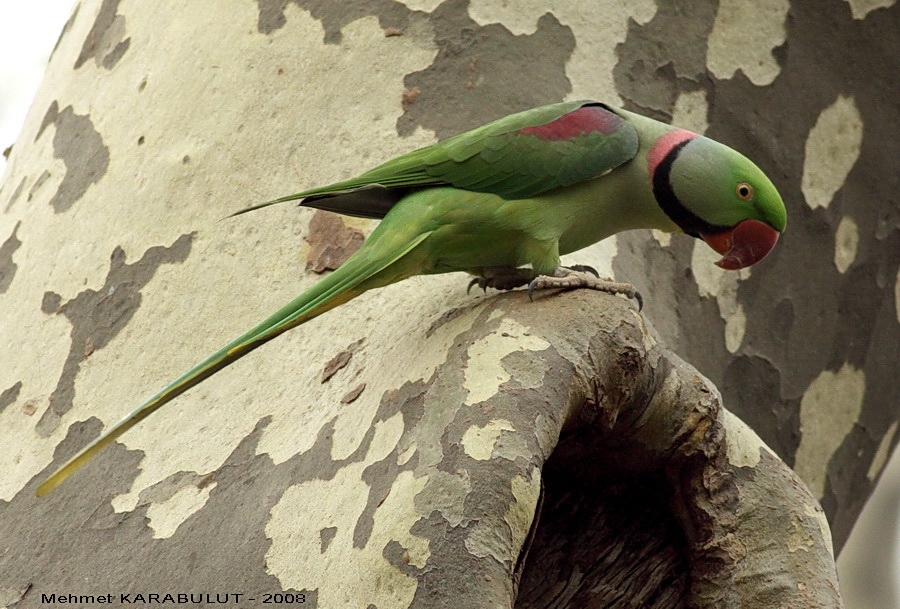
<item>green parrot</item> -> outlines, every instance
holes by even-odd
[[[725,269],[740,269],[760,261],[773,248],[786,223],[786,209],[774,185],[753,162],[721,143],[628,111],[590,100],[552,104],[507,116],[476,129],[395,158],[355,178],[262,203],[239,213],[286,201],[300,200],[302,205],[360,217],[382,219],[364,243],[344,264],[247,332],[196,365],[119,421],[53,474],[37,489],[37,495],[47,494],[104,447],[166,403],[278,335],[368,291],[417,275],[467,271],[479,286],[507,289],[528,284],[530,289],[585,287],[634,296],[634,287],[597,278],[583,267],[561,268],[560,255],[576,251],[623,230],[645,228],[684,233],[703,240],[723,257],[716,264]]]

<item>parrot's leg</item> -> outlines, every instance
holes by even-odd
[[[594,269],[582,270],[586,267],[569,268],[560,266],[556,270],[553,276],[541,275],[534,278],[528,285],[528,293],[530,298],[534,290],[587,288],[606,292],[612,294],[621,294],[638,301],[639,311],[643,308],[643,298],[632,284],[615,282],[610,279],[603,279],[598,277]]]

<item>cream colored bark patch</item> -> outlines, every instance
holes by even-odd
[[[397,464],[401,466],[408,462],[416,452],[418,446],[417,442],[413,441],[406,447],[399,452],[397,456]]]
[[[729,272],[713,264],[721,257],[702,241],[694,240],[691,261],[691,269],[701,297],[716,297],[722,289],[722,283]]]
[[[366,457],[369,462],[374,462],[383,460],[395,449],[404,431],[403,415],[399,412],[385,421],[380,421],[375,424],[375,434]]]
[[[468,12],[472,19],[482,25],[500,23],[515,34],[531,34],[536,30],[538,21],[544,14],[550,13],[561,23],[572,29],[577,43],[567,66],[566,73],[572,84],[572,91],[568,99],[595,99],[615,105],[622,105],[613,78],[613,70],[618,60],[615,50],[618,43],[625,42],[630,18],[639,24],[647,23],[656,14],[657,6],[653,0],[629,0],[605,4],[602,10],[598,10],[595,4],[588,2],[570,2],[549,4],[542,0],[517,0],[513,2],[498,2],[494,0],[470,0]]]
[[[469,526],[467,530],[468,534],[465,540],[465,547],[472,555],[483,558],[491,557],[500,563],[512,563],[512,535],[508,524],[502,517],[495,515],[486,515],[485,517]]]
[[[838,226],[835,237],[835,246],[834,259],[835,265],[841,274],[846,272],[852,264],[856,257],[859,240],[858,226],[854,220],[849,216],[844,216],[841,220]]]
[[[496,420],[490,422],[483,427],[473,426],[466,430],[461,441],[465,451],[472,458],[478,460],[487,460],[491,458],[493,454],[495,445],[500,436],[503,431],[514,431],[515,427],[508,420]]]
[[[372,605],[380,607],[408,607],[417,588],[416,579],[392,566],[382,554],[390,542],[395,541],[409,553],[409,565],[423,568],[429,556],[428,540],[408,532],[420,517],[414,508],[413,497],[421,491],[426,482],[425,478],[416,479],[411,472],[403,472],[398,476],[385,500],[375,511],[372,534],[363,548],[354,547],[354,525],[367,501],[368,487],[360,478],[367,463],[346,466],[330,481],[314,480],[290,488],[273,508],[265,533],[273,542],[266,555],[267,570],[285,587],[318,589],[318,608],[323,609],[339,609]],[[323,542],[322,530],[336,528],[333,538],[327,543]],[[333,577],[336,570],[341,571],[342,577]]]
[[[441,4],[444,0],[401,0],[401,3],[413,10],[422,11],[428,13],[430,13]]]
[[[707,66],[720,79],[731,78],[738,68],[756,85],[767,85],[774,81],[780,69],[772,53],[773,49],[783,44],[786,36],[785,20],[789,7],[789,0],[759,0],[753,3],[742,0],[720,0],[717,15],[708,41]]]
[[[880,443],[867,472],[867,478],[871,481],[876,480],[890,457],[894,438],[898,429],[898,421],[894,421],[887,430]]]
[[[466,369],[464,387],[469,392],[465,403],[471,405],[488,399],[498,392],[500,386],[512,377],[505,367],[501,360],[506,356],[516,351],[540,351],[551,347],[547,341],[530,335],[526,327],[512,320],[503,320],[499,328],[490,335],[470,346],[468,350],[468,365]],[[536,361],[533,375],[538,383],[543,374],[543,367]]]
[[[651,229],[651,236],[658,242],[661,247],[667,247],[671,244],[672,233],[670,233],[656,229]]]
[[[824,491],[828,464],[833,454],[853,427],[860,413],[865,389],[865,372],[845,363],[837,372],[823,371],[810,385],[801,399],[800,416],[802,438],[797,451],[794,469],[807,484],[815,496],[820,498]]]
[[[4,357],[3,382],[11,384],[14,379],[22,382],[22,389],[17,400],[0,411],[0,428],[6,438],[30,438],[26,441],[7,441],[0,444],[0,500],[9,501],[39,472],[52,461],[57,444],[62,438],[55,435],[45,439],[35,437],[35,425],[47,406],[57,380],[54,376],[62,369],[70,344],[69,332],[71,327],[62,315],[47,319],[34,304],[40,302],[42,293],[34,293],[31,300],[23,299],[19,291],[20,298],[2,298],[0,302],[4,313],[0,318],[3,338],[10,338],[8,345],[40,345],[42,352],[40,365],[35,365],[35,360],[29,357]],[[71,419],[64,417],[61,426],[66,428]]]
[[[428,341],[422,341],[421,333],[412,335],[412,340],[418,343],[420,351],[425,343],[429,348],[423,352],[413,351],[414,359],[409,366],[417,365],[423,360],[433,357],[432,353],[440,355],[443,362],[451,350],[462,328],[469,328],[478,315],[466,312],[445,324],[433,333]],[[435,392],[426,392],[423,406],[424,414],[416,427],[427,430],[444,430],[453,422],[457,409],[448,407],[449,403],[457,404],[464,402],[467,392],[463,386],[455,387],[452,400],[447,401],[445,396]],[[418,441],[416,452],[419,471],[435,467],[444,459],[443,447],[437,441]],[[444,294],[443,304],[436,307],[435,314],[439,317],[448,310],[452,310],[454,301],[450,294]],[[464,306],[463,302],[472,298],[465,295],[465,290],[452,287],[448,287],[460,300],[458,306]],[[389,355],[386,359],[390,365],[397,366],[397,355]],[[404,332],[398,332],[394,327],[392,336],[404,336]],[[404,370],[404,378],[411,378],[409,370]],[[416,293],[427,293],[427,290],[420,290]]]
[[[700,89],[696,91],[685,92],[681,92],[676,100],[673,112],[672,124],[699,134],[704,134],[708,126],[708,106],[705,90]]]
[[[792,553],[800,551],[808,552],[815,546],[816,542],[810,530],[807,530],[799,516],[795,515],[792,519],[791,524],[791,530],[788,534],[787,541],[787,550]]]
[[[828,207],[834,195],[841,187],[859,157],[863,134],[863,122],[859,111],[852,97],[839,95],[835,102],[820,114],[806,141],[803,173],[801,181],[801,188],[807,203],[811,208]]]
[[[513,4],[505,2],[497,2],[489,0],[474,0],[469,3],[468,11],[471,18],[481,25],[497,23],[501,24],[514,34],[519,35],[526,35],[536,32],[538,19],[545,14],[555,10],[548,8],[547,3],[536,0],[522,0]]]
[[[727,271],[714,264],[721,256],[700,240],[695,240],[692,252],[691,266],[700,297],[715,297],[718,305],[720,314],[725,323],[725,347],[732,353],[738,352],[746,332],[746,314],[737,297],[740,282],[749,278],[752,271],[749,267],[738,271]]]
[[[898,269],[897,276],[895,280],[894,292],[895,304],[895,313],[897,317],[898,321],[900,321],[900,269]]]
[[[147,511],[147,516],[150,521],[150,527],[154,530],[153,538],[166,538],[171,537],[185,520],[204,506],[208,500],[210,493],[217,483],[213,482],[201,489],[193,485],[186,486],[179,490],[169,500],[159,503],[150,505]]]
[[[504,517],[509,525],[512,535],[512,549],[514,553],[520,551],[530,530],[536,511],[541,489],[541,477],[540,468],[536,467],[532,469],[530,477],[517,476],[512,479],[512,492],[515,501],[510,506]]]
[[[755,467],[761,459],[761,451],[764,450],[774,455],[774,453],[749,426],[728,410],[723,409],[723,416],[726,433],[726,453],[729,464],[736,467]]]
[[[727,350],[731,353],[735,353],[739,350],[746,332],[747,317],[742,304],[738,302],[732,311],[725,318],[725,345]]]
[[[850,4],[851,9],[854,19],[864,19],[868,13],[876,9],[893,6],[896,2],[896,0],[844,0]]]

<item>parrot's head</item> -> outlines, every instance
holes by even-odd
[[[768,178],[753,162],[734,150],[711,139],[683,130],[674,130],[659,138],[648,154],[648,164],[655,197],[669,218],[684,232],[704,241],[723,257],[715,264],[729,270],[745,268],[761,260],[771,251],[786,226],[786,209],[778,191]]]

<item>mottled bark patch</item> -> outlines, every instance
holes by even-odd
[[[39,191],[52,175],[49,170],[45,169],[35,180],[28,192],[27,200],[31,201]]]
[[[66,439],[57,448],[53,461],[9,502],[0,501],[0,536],[9,550],[0,554],[0,571],[3,585],[15,588],[33,583],[23,606],[39,606],[40,594],[60,591],[77,594],[95,593],[100,588],[118,594],[157,591],[163,581],[168,591],[190,593],[240,593],[257,596],[283,591],[306,594],[305,607],[317,607],[317,592],[312,589],[283,589],[277,578],[264,570],[265,554],[271,542],[263,533],[271,506],[302,471],[328,476],[328,472],[300,456],[276,467],[266,455],[255,455],[257,442],[269,419],[261,420],[254,431],[243,440],[218,471],[209,500],[167,539],[155,539],[147,517],[149,504],[141,503],[131,512],[114,512],[110,499],[128,490],[140,471],[141,454],[114,443],[54,494],[54,501],[35,497],[36,485],[100,432],[102,424],[94,418],[70,426]],[[328,442],[322,435],[312,453],[317,455]]]
[[[560,101],[572,90],[565,72],[565,66],[575,47],[574,35],[549,12],[538,20],[536,31],[532,34],[516,36],[501,24],[480,25],[469,17],[467,0],[448,0],[440,5],[429,17],[434,30],[438,53],[432,65],[424,70],[408,74],[403,81],[408,90],[418,87],[420,94],[398,121],[398,133],[409,136],[417,126],[432,130],[442,139],[508,114],[535,106]]]
[[[24,189],[25,184],[27,180],[27,176],[23,176],[20,180],[16,187],[11,194],[6,204],[4,209],[4,213],[8,212],[12,206],[18,199]],[[2,190],[2,185],[0,185],[0,190]]]
[[[8,406],[16,401],[23,385],[21,381],[18,381],[5,390],[0,395],[0,413]]]
[[[50,397],[48,406],[36,427],[38,433],[44,437],[49,436],[58,424],[60,417],[72,408],[75,391],[75,381],[82,361],[93,352],[106,346],[130,320],[141,304],[141,290],[152,279],[160,265],[184,262],[189,254],[193,238],[192,233],[180,236],[170,247],[158,246],[149,248],[139,260],[131,264],[126,263],[126,254],[120,247],[116,247],[111,257],[110,268],[103,286],[98,290],[89,289],[81,292],[73,299],[63,302],[61,296],[52,292],[46,292],[42,302],[42,311],[48,314],[64,314],[72,325],[70,333],[71,345],[56,387]]]
[[[409,18],[414,12],[403,4],[392,0],[363,0],[336,3],[331,0],[257,0],[259,12],[258,29],[261,33],[268,34],[282,27],[287,23],[284,13],[287,6],[292,3],[309,12],[313,17],[321,22],[325,31],[324,40],[325,44],[339,44],[342,40],[342,28],[348,24],[366,16],[377,16],[382,28],[404,31]]]
[[[0,294],[5,293],[11,284],[18,268],[16,264],[13,260],[13,256],[16,251],[22,244],[16,234],[21,224],[21,221],[16,223],[11,234],[0,247]]]
[[[678,1],[660,0],[656,15],[646,25],[631,21],[626,41],[616,49],[620,60],[613,71],[617,88],[629,107],[660,120],[670,120],[679,91],[696,89],[706,77],[706,41],[713,27],[716,14],[716,3],[705,0]]]
[[[110,71],[116,65],[130,46],[131,37],[124,37],[126,28],[124,16],[117,13],[121,0],[103,0],[100,10],[84,42],[80,53],[74,65],[76,71],[89,60],[93,58],[96,64]]]
[[[385,392],[374,413],[349,408],[340,415],[361,431],[358,441],[346,458],[334,458],[335,418],[320,426],[311,447],[278,464],[257,448],[269,418],[265,416],[214,473],[177,472],[143,493],[134,511],[117,514],[109,508],[109,497],[128,489],[139,472],[139,454],[114,444],[52,496],[68,509],[51,511],[26,530],[5,530],[2,523],[17,522],[36,511],[33,481],[8,504],[0,504],[0,534],[11,540],[13,551],[0,556],[0,566],[13,587],[32,581],[38,594],[51,584],[81,592],[84,568],[95,574],[91,586],[149,587],[160,581],[189,592],[234,580],[267,592],[287,588],[331,604],[347,597],[384,606],[403,587],[406,606],[479,606],[487,599],[514,599],[513,573],[537,506],[542,478],[547,480],[548,500],[528,562],[521,589],[522,607],[535,606],[548,594],[583,599],[624,599],[636,593],[650,606],[675,607],[685,593],[686,577],[718,578],[741,563],[741,542],[750,539],[741,525],[755,520],[735,517],[738,485],[752,484],[757,472],[739,464],[737,473],[726,469],[723,427],[715,422],[718,399],[699,375],[646,338],[646,327],[625,302],[608,296],[576,292],[524,307],[516,295],[501,296],[481,305],[477,321],[449,340],[445,357],[430,378],[403,382],[399,389]],[[464,368],[477,364],[472,355],[512,324],[543,340],[541,349],[505,344],[496,357],[510,376],[476,404],[465,403]],[[207,500],[164,539],[155,538],[147,520],[152,504],[212,478]],[[74,424],[46,471],[51,471],[100,430],[99,421]],[[791,543],[820,553],[822,546],[805,522]],[[682,536],[671,504],[682,497],[694,525]],[[703,563],[685,559],[684,547],[700,552]],[[763,517],[771,512],[770,502],[755,501]],[[778,489],[802,489],[794,478]],[[38,548],[22,534],[47,540]],[[724,534],[733,529],[742,534],[737,543]],[[789,585],[796,570],[782,569]],[[615,309],[595,308],[599,298]],[[96,540],[97,529],[115,531]],[[341,577],[334,578],[333,565],[342,565]],[[79,569],[66,569],[69,560],[78,560]],[[717,543],[707,556],[708,538]],[[714,554],[720,548],[735,555]]]
[[[793,467],[793,457],[800,442],[799,398],[790,399],[782,397],[776,400],[772,396],[779,396],[782,379],[781,373],[771,362],[761,357],[749,355],[740,355],[731,359],[724,373],[723,384],[729,388],[729,408],[736,412],[740,412],[743,420],[757,432],[777,454],[784,455],[787,464]]]
[[[376,16],[385,31],[405,31],[412,19],[427,19],[439,51],[431,66],[421,71],[408,74],[403,81],[407,93],[398,92],[398,103],[403,104],[404,114],[398,121],[397,127],[399,135],[408,136],[418,127],[433,130],[442,139],[508,114],[538,105],[559,102],[572,90],[566,74],[566,65],[575,47],[575,38],[570,28],[560,23],[550,10],[538,20],[536,31],[532,34],[514,35],[501,24],[481,25],[469,17],[469,0],[446,0],[429,13],[411,10],[404,4],[390,0],[363,0],[356,2],[335,3],[328,0],[257,0],[259,11],[258,30],[263,33],[269,33],[285,26],[285,8],[293,1],[323,24],[325,44],[339,44],[342,38],[341,30],[346,24],[366,16]]]
[[[337,531],[337,527],[326,527],[320,530],[321,544],[321,552],[324,553],[328,548],[333,540],[335,535]]]
[[[49,203],[57,213],[68,211],[87,191],[91,184],[97,183],[106,173],[109,165],[109,149],[104,143],[101,135],[95,128],[89,115],[77,115],[70,104],[60,112],[58,102],[54,101],[47,110],[35,140],[39,139],[48,125],[54,125],[55,129],[53,141],[54,157],[62,160],[66,167],[66,173]]]

